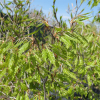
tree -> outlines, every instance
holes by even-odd
[[[99,67],[100,63],[99,59],[100,53],[99,54],[100,48],[100,40],[98,35],[96,34],[95,36],[92,34],[91,27],[88,25],[85,26],[82,21],[89,18],[87,15],[79,17],[73,19],[79,24],[74,27],[73,33],[70,27],[69,30],[60,16],[60,20],[59,22],[56,16],[57,11],[55,7],[55,1],[57,0],[54,0],[53,5],[54,16],[59,26],[60,27],[55,26],[54,30],[49,38],[51,38],[50,41],[45,44],[43,48],[41,48],[40,43],[40,41],[37,41],[38,45],[36,49],[27,40],[23,40],[23,36],[22,38],[20,34],[18,38],[19,39],[21,40],[15,44],[9,38],[9,41],[1,41],[0,44],[0,95],[4,95],[7,98],[19,100],[21,99],[26,100],[38,99],[43,100],[52,100],[57,99],[51,95],[51,93],[55,93],[59,98],[60,99],[64,98],[73,100],[74,99],[78,100],[79,99],[87,99],[92,100],[94,99],[99,100],[100,94],[99,84],[100,82],[99,77],[100,79],[99,71],[100,73]],[[39,28],[30,35],[39,33],[38,32],[41,28],[43,24],[39,23],[39,25],[37,22],[37,26],[35,26]],[[36,24],[36,20],[31,19],[28,17],[23,21],[27,22],[32,21]],[[19,3],[20,1],[16,2],[13,4],[17,5],[21,4],[20,7],[22,6],[23,2]],[[18,18],[19,19],[17,19],[13,21],[19,22],[24,20],[20,20],[20,14]],[[79,33],[81,32],[80,25],[83,25],[83,34]],[[22,9],[19,8],[18,13],[19,14],[21,13]],[[47,24],[45,25],[49,28],[47,21],[42,21]],[[30,97],[30,92],[33,92],[32,96]],[[7,28],[11,27],[12,24],[7,27]],[[22,26],[27,27],[27,26],[21,24]],[[27,25],[31,26],[29,22]],[[15,37],[16,33],[15,35],[12,35],[12,37]],[[23,19],[22,17],[21,15],[21,19]],[[54,40],[52,43],[52,39]],[[23,30],[22,35],[24,32]],[[27,51],[25,50],[30,49]],[[84,33],[87,32],[86,34]]]

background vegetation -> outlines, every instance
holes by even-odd
[[[29,11],[31,2],[28,0],[27,1],[23,0],[14,0],[12,2],[1,4],[2,7],[6,8],[7,12],[6,15],[1,12],[2,16],[0,18],[1,25],[0,26],[0,32],[2,37],[0,41],[0,99],[5,100],[62,100],[100,100],[100,67],[99,69],[100,63],[100,33],[97,29],[95,25],[91,23],[86,25],[84,24],[84,20],[90,19],[89,13],[81,14],[83,10],[78,14],[79,7],[77,5],[77,0],[76,1],[76,11],[74,15],[71,11],[69,11],[71,15],[71,20],[69,20],[70,24],[70,28],[67,27],[66,23],[62,19],[62,15],[59,22],[56,14],[58,9],[54,7],[56,0],[53,1],[53,13],[55,20],[54,27],[51,27],[46,20],[42,11],[38,11],[30,12],[34,14],[34,16],[30,16],[27,12]],[[87,3],[93,7],[97,6],[100,2],[100,0],[95,0],[91,4],[91,0]],[[100,17],[95,15],[93,22],[100,22]],[[13,8],[9,7],[13,4]],[[81,0],[82,1],[80,5],[85,1]],[[98,14],[100,13],[99,10]]]

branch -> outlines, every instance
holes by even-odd
[[[55,0],[53,2],[53,10],[54,16],[56,20],[59,25],[60,28],[60,23],[57,18],[56,12],[54,6],[55,8]]]

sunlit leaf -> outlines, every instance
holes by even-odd
[[[46,62],[47,58],[47,52],[44,48],[42,52],[42,57],[45,62]]]
[[[24,50],[27,50],[29,46],[29,42],[25,42],[27,43],[24,43],[22,47],[20,48],[18,53],[19,55],[19,56],[24,52],[26,51]]]
[[[48,54],[48,59],[49,59],[51,63],[55,65],[55,58],[53,52],[51,52],[48,48],[46,49]]]
[[[20,97],[18,93],[16,100],[20,100]]]
[[[90,77],[90,75],[87,75],[87,77],[88,85],[91,86],[92,84]]]
[[[73,73],[69,71],[67,70],[69,69],[63,69],[63,72],[69,76],[70,77],[76,80],[77,80],[76,75]]]

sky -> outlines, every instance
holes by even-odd
[[[76,5],[76,0],[56,0],[55,7],[57,7],[58,8],[57,17],[59,21],[61,15],[62,17],[63,15],[63,20],[67,20],[70,19],[70,15],[66,12],[68,8],[68,4],[69,5],[71,9],[75,7]],[[42,8],[43,13],[48,17],[48,13],[52,13],[53,9],[52,7],[53,3],[53,0],[31,0],[31,11],[33,9],[40,10]],[[83,13],[93,12],[91,14],[92,18],[90,18],[90,21],[92,21],[94,15],[95,16],[96,15],[100,8],[100,4],[92,9],[90,9],[92,8],[87,5],[89,0],[86,0],[82,5],[79,10],[80,11],[85,8],[84,12]],[[79,6],[81,1],[81,0],[77,0],[78,4]],[[11,0],[5,0],[8,1],[13,1]]]
[[[57,17],[59,21],[61,15],[62,17],[63,15],[63,20],[67,20],[70,19],[70,14],[67,13],[68,7],[69,4],[70,8],[71,9],[75,8],[76,4],[76,0],[56,0],[55,7],[57,7],[58,8]],[[53,0],[32,0],[31,6],[31,10],[32,9],[36,8],[34,9],[40,10],[42,7],[43,12],[48,16],[48,13],[53,11],[52,4],[53,6]],[[94,15],[95,16],[97,14],[100,8],[100,3],[98,6],[91,9],[91,6],[87,5],[89,0],[86,0],[81,6],[79,10],[79,12],[83,9],[85,9],[83,13],[93,12],[89,15],[91,15],[90,21],[92,21]],[[77,0],[78,6],[80,5],[81,1],[82,0]],[[87,21],[84,22],[87,23]],[[68,25],[68,22],[67,23]]]

